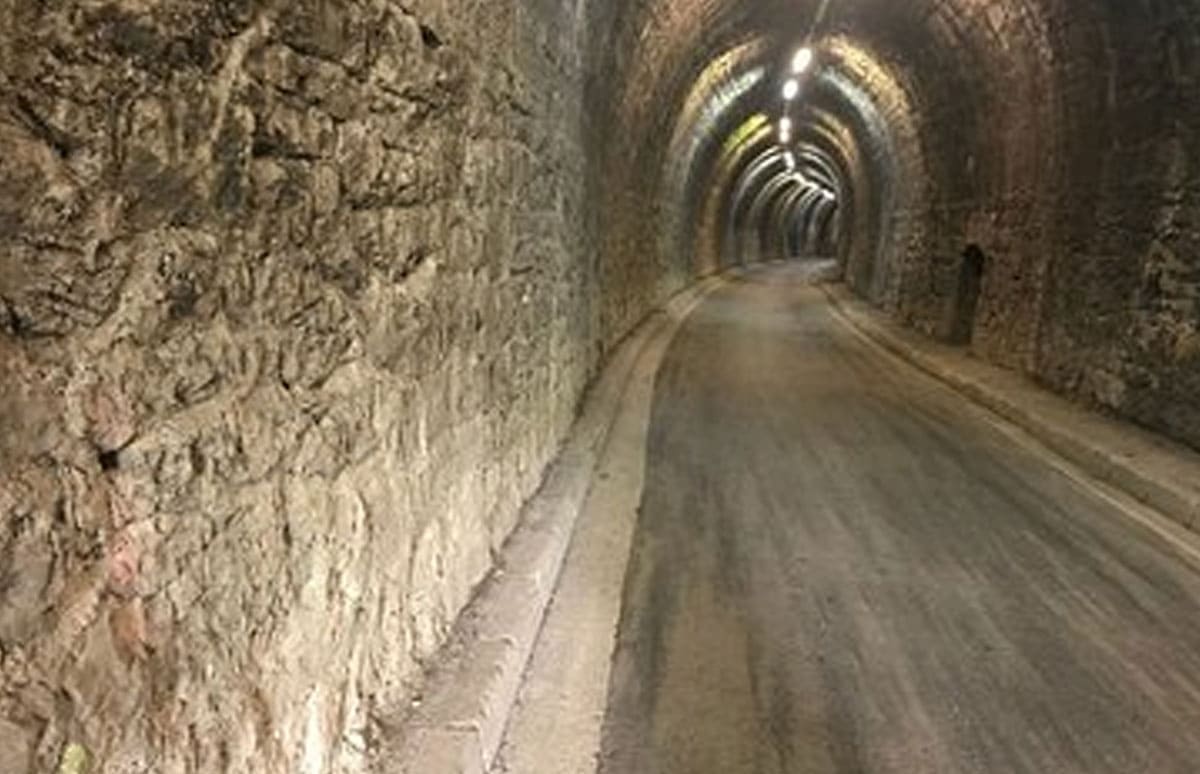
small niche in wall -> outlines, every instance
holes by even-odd
[[[987,259],[979,245],[971,244],[961,254],[954,292],[952,297],[946,338],[951,344],[968,346],[973,340],[984,275],[987,267]]]

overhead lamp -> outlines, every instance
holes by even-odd
[[[795,78],[791,78],[786,81],[783,87],[783,98],[788,101],[794,100],[799,93],[800,87],[799,81]]]
[[[779,123],[779,133],[781,142],[786,143],[790,141],[792,126],[791,118],[784,116]]]
[[[814,54],[811,48],[805,46],[797,51],[792,60],[792,73],[799,74],[806,72],[812,65],[814,58]]]
[[[784,153],[784,159],[788,172],[795,170],[796,164],[796,160],[794,155],[790,150]]]

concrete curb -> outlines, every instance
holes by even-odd
[[[1200,529],[1200,454],[1135,426],[1091,412],[1037,386],[1019,374],[974,360],[947,346],[919,338],[919,334],[901,328],[852,294],[844,285],[821,285],[838,315],[860,334],[1022,429],[1050,449],[1094,477],[1132,496],[1189,530]]]
[[[470,605],[460,616],[450,656],[430,675],[422,705],[411,712],[377,759],[374,769],[382,774],[486,774],[496,755],[560,573],[579,516],[635,366],[658,338],[673,335],[680,321],[725,280],[711,276],[677,295],[661,310],[651,315],[619,346],[593,386],[558,458],[548,471],[542,487],[526,505],[519,526],[506,543],[495,568]]]

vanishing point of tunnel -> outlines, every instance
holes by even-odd
[[[1194,0],[0,0],[0,774],[1194,774],[1200,771],[1200,415],[1200,5]]]

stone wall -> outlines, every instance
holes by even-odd
[[[834,12],[847,40],[862,51],[859,57],[836,56],[841,37],[824,40],[826,60],[867,95],[866,104],[883,118],[884,133],[859,126],[864,108],[821,100],[854,135],[842,141],[846,154],[866,160],[851,167],[852,218],[844,219],[842,248],[848,278],[858,291],[930,336],[947,337],[953,315],[964,251],[975,246],[987,257],[972,346],[976,355],[1022,371],[1086,405],[1128,418],[1200,448],[1200,94],[1200,12],[1192,2],[1133,3],[1020,0],[1005,4],[961,0],[926,4],[928,12],[875,0]],[[853,60],[871,64],[855,72]]]
[[[595,274],[585,201],[581,21],[562,3],[505,1],[255,0],[0,1],[0,491],[0,771],[211,772],[334,772],[359,770],[376,720],[406,702],[424,660],[438,647],[555,451],[595,362]]]
[[[1080,138],[1065,154],[1053,192],[1071,205],[1058,207],[1054,226],[1035,372],[1050,385],[1200,447],[1200,7],[1182,2],[1143,7],[1107,2],[1090,23],[1073,28],[1080,57],[1057,65],[1065,104],[1065,133]]]
[[[977,244],[988,258],[973,348],[982,357],[1026,371],[1052,388],[1200,447],[1200,96],[1200,12],[1190,3],[1077,3],[1050,1],[962,11],[946,24],[975,31],[969,46],[978,68],[967,89],[983,122],[966,123],[946,99],[926,99],[921,112],[931,149],[961,148],[966,162],[934,172],[941,192],[930,206],[935,218],[918,260],[933,271],[934,296],[911,294],[898,305],[927,327],[952,299],[963,248]]]

